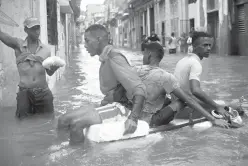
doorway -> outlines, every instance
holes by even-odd
[[[217,53],[218,48],[218,44],[219,32],[218,33],[219,27],[219,16],[218,11],[216,11],[214,12],[208,13],[207,17],[208,23],[208,31],[211,36],[213,36],[214,40],[213,46],[212,49],[212,53]]]
[[[192,19],[188,20],[190,21],[190,32],[193,28],[194,30],[195,25],[195,21],[193,17]]]
[[[161,35],[162,41],[162,45],[165,46],[165,22],[163,21],[161,25]]]
[[[149,11],[150,9],[150,34],[152,30],[155,30],[155,26],[154,13],[154,8],[150,8]]]

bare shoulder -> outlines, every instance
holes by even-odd
[[[20,38],[15,37],[15,38],[12,39],[16,42],[16,47],[12,49],[14,49],[16,53],[19,52],[19,53],[22,52],[22,48],[21,50],[23,44],[25,40],[24,40]]]

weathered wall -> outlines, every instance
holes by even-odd
[[[169,0],[165,0],[165,34],[166,32],[165,36],[170,36],[171,32],[171,28],[170,13],[171,13],[170,8],[170,1]]]
[[[219,5],[218,9],[219,7],[218,13],[219,11],[219,27],[218,32],[219,35],[216,42],[218,46],[217,54],[220,55],[225,55],[229,54],[230,50],[229,48],[230,44],[230,33],[228,15],[228,1],[226,0],[218,0]],[[199,0],[195,3],[191,4],[188,5],[189,15],[189,19],[194,18],[195,20],[195,29],[198,30],[207,30],[207,12],[208,14],[207,5],[207,0]]]
[[[16,96],[17,86],[19,81],[19,77],[15,61],[15,57],[13,49],[10,48],[6,46],[1,42],[0,43],[0,49],[1,51],[0,60],[2,63],[2,74],[0,84],[0,96],[3,96],[1,101],[1,97],[0,98],[2,105],[7,106],[12,106],[16,104],[16,99],[15,101]],[[25,34],[23,28],[23,23],[24,19],[32,15],[31,5],[30,0],[21,1],[19,0],[2,0],[1,10],[5,13],[12,19],[19,24],[19,27],[12,27],[7,25],[1,24],[0,25],[2,31],[7,33],[13,36],[21,38],[25,38]]]
[[[2,105],[2,94],[4,79],[3,64],[3,55],[0,55],[0,109]],[[0,48],[2,51],[1,47],[0,45]]]
[[[228,1],[226,0],[219,0],[219,39],[218,43],[219,47],[218,54],[221,55],[225,55],[229,54],[230,49],[229,51],[230,39],[229,41],[230,35],[229,23],[228,16]]]
[[[198,5],[198,1],[195,3],[189,4],[188,7],[188,18],[190,19],[194,19],[195,21],[195,25],[194,26],[196,27],[198,23],[198,19],[200,12],[199,14]]]

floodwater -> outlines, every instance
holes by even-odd
[[[68,145],[68,137],[58,137],[55,129],[57,116],[68,111],[73,111],[93,104],[98,105],[102,97],[99,89],[98,76],[98,71],[100,63],[97,56],[91,58],[85,50],[81,47],[81,51],[73,54],[70,65],[66,70],[64,77],[57,83],[56,87],[53,91],[55,99],[55,118],[39,117],[35,117],[21,121],[17,121],[14,117],[15,108],[6,108],[0,111],[0,166],[82,166],[94,166],[101,165],[106,166],[110,165],[117,166],[141,166],[157,165],[182,166],[204,166],[202,165],[244,166],[248,165],[248,126],[237,129],[228,129],[212,128],[203,132],[197,132],[188,127],[173,131],[153,134],[146,137],[132,140],[117,142],[97,144],[88,142],[76,147],[72,147]],[[203,89],[215,99],[229,101],[240,97],[247,94],[248,90],[248,65],[247,67],[248,57],[231,57],[227,56],[219,57],[215,55],[203,62],[204,70],[203,79]],[[176,62],[184,56],[182,55],[166,55],[160,65],[169,72],[173,72]],[[124,50],[122,51],[131,60],[133,64],[141,64],[141,53]],[[246,102],[244,106],[248,106]]]

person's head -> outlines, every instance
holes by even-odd
[[[192,34],[192,39],[193,53],[197,54],[201,59],[209,57],[210,52],[213,44],[213,39],[211,35],[205,32],[200,31],[198,32],[199,31],[194,31]]]
[[[32,39],[33,40],[38,40],[40,35],[40,23],[38,19],[33,17],[30,17],[26,19],[25,20],[23,24],[24,26],[24,31],[27,33],[28,37]]]
[[[146,35],[143,35],[142,38],[143,41],[147,40],[146,39]]]
[[[164,50],[162,46],[157,42],[153,42],[145,44],[144,49],[145,47],[145,51],[143,53],[143,64],[146,65],[151,65],[152,63],[155,64],[153,63],[159,64],[159,63],[162,59],[164,55]]]
[[[151,35],[155,35],[155,31],[153,29],[151,32]]]
[[[103,25],[98,24],[94,24],[90,26],[85,30],[85,36],[84,34],[85,40],[85,46],[86,50],[90,53],[91,56],[100,55],[102,52],[105,46],[108,45],[109,39],[109,34],[107,30]]]
[[[174,31],[173,33],[172,31],[171,36],[174,37],[175,35]]]

